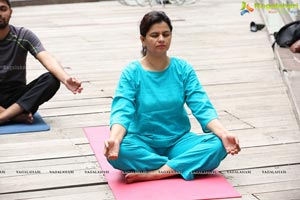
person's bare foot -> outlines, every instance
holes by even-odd
[[[127,173],[125,176],[125,182],[129,184],[131,183],[145,181],[149,181],[162,179],[167,177],[174,176],[178,175],[179,174],[172,170],[168,171],[164,171],[157,170],[148,172],[140,173]]]
[[[125,176],[125,182],[129,184],[132,183],[136,182],[145,181],[154,180],[152,176],[149,173],[149,172],[145,173],[127,173]]]
[[[23,113],[13,118],[12,121],[20,123],[24,123],[31,124],[33,123],[33,117],[32,113]]]

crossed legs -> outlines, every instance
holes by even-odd
[[[51,73],[45,73],[27,85],[21,86],[14,89],[16,90],[8,94],[4,94],[5,98],[0,99],[0,125],[5,123],[10,120],[12,121],[28,123],[32,123],[33,119],[32,115],[37,111],[39,106],[45,102],[52,98],[59,88],[60,84],[59,80],[55,78]]]
[[[227,155],[222,143],[218,137],[212,134],[197,135],[193,133],[188,133],[181,138],[180,138],[176,144],[168,148],[162,149],[161,148],[157,149],[151,147],[141,140],[134,137],[129,137],[125,136],[121,144],[118,160],[109,160],[110,163],[114,168],[119,169],[125,172],[125,180],[127,183],[131,183],[139,181],[147,181],[161,179],[180,174],[185,180],[190,180],[194,179],[194,172],[201,171],[210,171],[216,168],[225,157]]]

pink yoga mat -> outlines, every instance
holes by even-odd
[[[114,169],[107,161],[103,154],[104,140],[109,137],[109,127],[105,126],[106,127],[96,127],[84,128],[85,133],[100,165],[103,171],[108,171],[105,176],[114,195],[117,200],[188,200],[197,199],[199,200],[204,199],[237,198],[241,196],[227,181],[220,173],[218,173],[212,175],[200,176],[191,181],[186,181],[179,177],[165,179],[145,182],[139,182],[131,184],[126,184],[124,181],[124,176],[121,171]]]

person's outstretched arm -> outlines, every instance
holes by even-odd
[[[136,111],[135,104],[136,92],[135,81],[133,76],[133,72],[131,71],[131,67],[126,67],[122,72],[115,94],[112,104],[111,108],[110,125],[110,137],[104,143],[104,154],[109,160],[113,160],[118,158],[120,146],[121,143],[130,126],[134,119],[134,114]]]
[[[186,77],[184,83],[185,87],[186,101],[193,114],[201,125],[204,132],[212,132],[218,136],[221,140],[228,154],[232,154],[232,155],[236,154],[241,150],[239,145],[239,141],[237,137],[229,132],[221,123],[218,119],[217,113],[211,102],[199,81],[195,72],[191,66],[186,69]]]
[[[83,89],[81,85],[81,82],[79,81],[74,77],[69,76],[64,70],[62,67],[52,55],[46,51],[41,51],[43,52],[38,53],[36,57],[44,67],[58,79],[72,92],[75,94],[77,93],[81,93],[81,92]]]

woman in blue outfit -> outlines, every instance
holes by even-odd
[[[142,59],[131,62],[122,72],[112,105],[110,125],[111,125],[110,137],[105,142],[104,154],[112,166],[125,172],[125,179],[127,183],[160,179],[180,174],[186,180],[192,180],[195,173],[214,170],[228,154],[237,154],[240,150],[238,138],[226,130],[220,122],[216,112],[198,79],[191,65],[184,60],[166,55],[171,43],[172,33],[172,26],[169,18],[164,12],[152,11],[144,16],[140,24],[140,37],[142,45]],[[190,131],[191,127],[187,112],[184,107],[185,103],[190,108],[193,114],[200,123],[205,134],[197,134]]]

